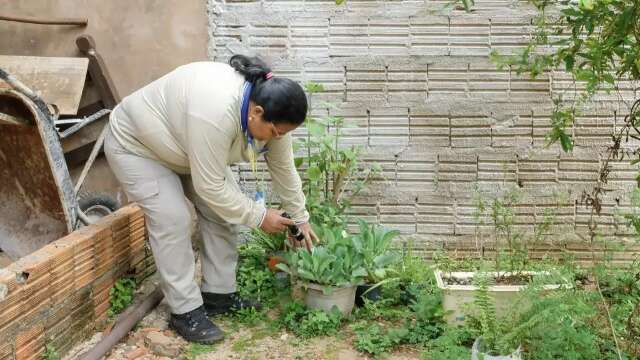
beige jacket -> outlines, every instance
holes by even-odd
[[[240,110],[244,78],[227,64],[211,62],[197,62],[182,66],[126,97],[112,112],[110,122],[113,133],[120,144],[132,153],[159,161],[179,174],[191,174],[195,190],[217,214],[230,223],[246,225],[253,228],[260,226],[266,209],[231,186],[225,185],[225,177],[229,165],[249,161],[251,149],[241,129]],[[294,164],[291,134],[266,142],[256,142],[258,149],[266,145],[268,149],[265,156],[275,192],[280,196],[284,208],[296,222],[308,222],[309,215],[305,208],[305,199],[300,178]]]

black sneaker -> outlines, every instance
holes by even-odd
[[[168,325],[189,342],[194,342],[204,344],[211,344],[219,341],[224,338],[224,332],[208,319],[203,306],[201,306],[191,311],[183,314],[172,314]]]
[[[247,308],[254,308],[259,311],[262,307],[259,302],[241,298],[237,292],[228,294],[222,294],[203,292],[202,296],[204,303],[204,307],[208,316],[211,316],[230,313]]]

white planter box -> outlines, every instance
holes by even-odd
[[[435,270],[435,275],[438,287],[443,291],[443,307],[446,313],[445,317],[449,325],[462,325],[465,321],[465,304],[473,303],[474,299],[474,293],[478,288],[474,285],[447,285],[444,280],[445,273],[439,270]],[[527,285],[495,285],[489,287],[488,292],[495,301],[496,313],[499,317],[505,314],[510,307],[517,301],[518,293],[527,287]],[[451,277],[461,279],[469,279],[474,277],[475,272],[447,272],[445,277]],[[567,288],[567,285],[554,284],[554,285],[544,285],[544,290],[555,290],[561,288]],[[529,275],[544,275],[549,273],[541,272],[522,272],[522,274]],[[511,274],[509,273],[499,273],[503,276]],[[521,302],[520,306],[528,306]],[[498,273],[492,273],[497,276]]]

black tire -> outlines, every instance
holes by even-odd
[[[78,201],[80,208],[90,220],[95,221],[116,211],[120,206],[119,202],[114,197],[109,194],[103,193],[83,193],[79,196]]]

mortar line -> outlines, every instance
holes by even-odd
[[[343,102],[347,102],[347,67],[345,64],[343,67]]]
[[[439,180],[439,165],[440,167],[439,157],[440,153],[436,154],[435,171],[435,185],[436,191],[438,186]]]
[[[508,84],[507,95],[507,99],[510,100],[511,98],[512,77],[512,69],[511,65],[509,65],[508,70]]]
[[[451,17],[449,16],[447,16],[448,21],[447,36],[447,56],[450,56],[451,54],[451,35],[450,37],[451,31]]]
[[[398,186],[398,161],[399,155],[395,153],[394,158],[395,161],[394,168],[395,186]]]
[[[452,149],[452,126],[451,115],[449,111],[448,118],[448,131],[449,145],[449,149]]]
[[[385,100],[388,105],[389,103],[389,68],[388,64],[385,64],[385,81],[384,90]]]
[[[515,173],[515,178],[516,184],[520,187],[524,187],[522,186],[519,177],[519,155],[517,154],[515,154],[515,166],[516,164]]]
[[[426,65],[426,70],[425,79],[426,83],[425,98],[425,102],[428,101],[429,97],[429,64]]]
[[[534,116],[533,111],[532,109],[530,114],[531,118],[531,145],[533,148],[534,142]]]
[[[465,95],[468,99],[469,98],[471,97],[470,92],[470,84],[471,72],[470,68],[471,66],[471,62],[467,63],[467,73],[465,85]]]
[[[408,128],[408,143],[411,143],[412,139],[412,120],[410,108],[411,107],[407,107]]]
[[[577,229],[577,212],[578,200],[577,197],[574,201],[573,221],[573,226],[575,232]]]
[[[367,144],[369,148],[371,145],[371,118],[370,109],[367,108],[366,110],[367,116]]]
[[[416,195],[414,199],[414,233],[417,234],[418,232],[418,201],[419,197]]]
[[[454,215],[453,228],[453,234],[454,236],[457,235],[457,229],[458,213],[457,204],[458,200],[459,199],[455,198],[453,200],[453,207],[452,205]]]

